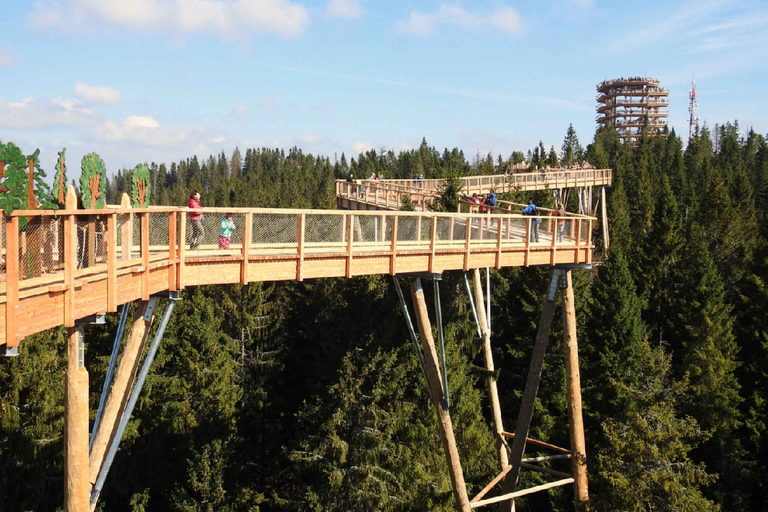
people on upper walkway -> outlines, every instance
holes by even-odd
[[[190,250],[197,250],[204,237],[205,233],[202,221],[204,215],[200,212],[189,212],[190,230]],[[202,208],[202,205],[200,201],[201,197],[200,193],[196,190],[193,190],[190,195],[187,207],[197,209]]]
[[[489,193],[485,196],[483,203],[491,207],[495,207],[497,204],[497,194],[496,194],[494,189],[492,188]],[[493,209],[494,208],[488,208],[487,211],[492,213]]]
[[[538,210],[533,200],[529,200],[528,204],[529,205],[522,210],[522,214],[534,217],[531,222],[530,242],[539,242],[539,225],[541,221]]]

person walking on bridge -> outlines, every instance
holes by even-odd
[[[529,200],[528,206],[523,209],[522,212],[523,215],[534,216],[531,222],[530,242],[539,242],[539,224],[541,220],[538,216],[539,214],[538,210],[533,200]]]
[[[191,230],[191,237],[190,250],[197,250],[205,235],[205,231],[202,222],[203,214],[199,212],[189,212],[189,218]],[[197,190],[193,190],[190,195],[187,207],[197,209],[202,208],[202,205],[200,201],[201,196]]]

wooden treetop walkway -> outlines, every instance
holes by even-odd
[[[2,267],[0,271],[0,349],[16,347],[24,337],[59,325],[74,326],[76,320],[95,314],[116,311],[119,305],[188,286],[386,274],[414,273],[492,267],[591,263],[593,247],[591,236],[597,218],[574,214],[556,219],[549,210],[541,209],[539,242],[531,242],[532,218],[520,215],[518,210],[496,208],[492,214],[434,212],[307,210],[251,208],[202,208],[205,234],[198,250],[189,250],[189,208],[170,207],[130,208],[125,195],[123,206],[97,210],[39,210],[15,211],[2,222]],[[564,176],[538,180],[539,188],[610,185],[610,170],[590,170],[591,178],[583,177],[569,181]],[[512,182],[486,176],[467,179],[467,191],[508,190]],[[224,212],[232,212],[235,227],[228,250],[219,248],[220,222]],[[556,220],[565,220],[562,242],[556,235]],[[532,183],[538,178],[513,175],[522,177],[520,183]],[[69,189],[68,204],[75,204],[73,189]],[[419,185],[431,185],[439,180],[419,180]]]

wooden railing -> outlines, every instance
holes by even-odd
[[[539,243],[530,242],[531,218],[516,214],[429,213],[425,212],[301,210],[248,208],[208,208],[201,210],[206,234],[197,250],[191,251],[188,246],[188,209],[172,207],[136,209],[111,207],[103,210],[17,211],[3,218],[3,264],[0,276],[0,343],[14,348],[25,336],[59,325],[73,326],[76,320],[97,313],[116,311],[117,306],[134,300],[148,299],[150,295],[197,285],[424,272],[477,268],[592,262],[591,232],[596,218],[575,215],[567,218],[566,236],[561,243],[551,231],[541,230]],[[230,211],[236,226],[228,249],[218,249],[220,218]],[[542,214],[542,227],[552,218]]]

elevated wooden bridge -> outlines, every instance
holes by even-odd
[[[611,170],[576,170],[462,178],[463,192],[484,194],[489,191],[589,189],[587,211],[556,218],[553,211],[540,208],[539,241],[532,241],[533,217],[520,215],[522,206],[503,202],[481,214],[468,205],[449,213],[430,211],[441,191],[441,180],[337,181],[337,203],[347,211],[246,208],[204,208],[197,210],[174,207],[131,208],[126,195],[122,205],[98,210],[77,210],[74,190],[69,187],[66,210],[21,210],[5,216],[2,226],[2,265],[0,275],[0,355],[17,355],[23,338],[63,324],[69,330],[66,394],[65,509],[69,512],[92,511],[174,305],[170,300],[139,373],[138,368],[151,326],[154,297],[178,298],[178,292],[188,286],[386,274],[411,276],[411,288],[421,347],[413,329],[404,299],[403,305],[435,405],[458,509],[463,511],[497,502],[510,503],[515,497],[573,482],[577,500],[586,500],[586,470],[578,384],[578,359],[575,347],[575,315],[569,268],[591,265],[594,247],[591,235],[598,219],[593,216],[591,188],[611,185]],[[494,378],[488,379],[501,472],[471,503],[467,496],[450,421],[445,363],[441,369],[418,275],[437,276],[445,270],[473,270],[477,321],[485,341],[486,368],[493,374],[489,329],[478,268],[541,265],[554,267],[515,434],[504,432]],[[572,458],[572,476],[533,464],[522,457],[527,443],[539,443],[527,437],[557,291],[563,287],[569,401],[578,400],[578,417],[571,420],[572,448],[551,447],[560,453],[545,459]],[[82,324],[132,301],[140,302],[114,378],[108,371],[100,406],[89,439],[88,378],[83,356]],[[521,491],[515,489],[521,467],[564,477],[557,482]],[[190,212],[202,213],[206,236],[195,251],[186,244]],[[220,219],[229,211],[236,226],[228,249],[218,248]],[[123,309],[109,372],[115,367],[127,308]],[[486,499],[482,497],[503,478],[504,495]],[[397,211],[405,194],[419,211]],[[557,221],[565,221],[564,233],[559,237]],[[504,439],[513,438],[511,449]]]

